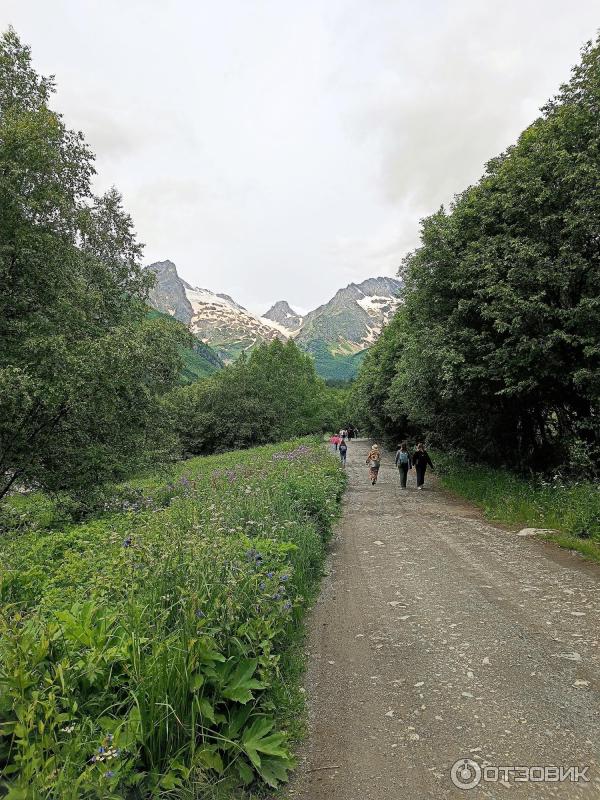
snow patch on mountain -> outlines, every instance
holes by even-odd
[[[290,329],[279,323],[266,317],[259,317],[259,319],[263,324],[276,330],[283,334],[286,338],[290,338],[296,332],[290,330]]]

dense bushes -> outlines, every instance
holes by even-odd
[[[597,121],[600,98],[600,41],[584,48],[582,61],[560,93],[508,151],[490,162],[480,182],[457,197],[449,213],[443,209],[423,222],[421,247],[404,261],[405,302],[398,319],[373,348],[358,379],[354,396],[364,416],[392,434],[402,431],[405,417],[445,448],[459,446],[477,458],[518,468],[546,469],[569,463],[575,472],[594,472],[600,461],[600,209],[600,129]]]
[[[181,442],[183,452],[189,455],[218,452],[236,448],[241,448],[337,428],[344,416],[346,395],[343,390],[328,388],[317,375],[312,359],[298,348],[292,340],[284,344],[277,339],[253,350],[249,356],[242,356],[234,363],[207,379],[173,392],[169,399],[168,414]]]
[[[279,721],[286,708],[273,708],[273,686],[283,681],[281,656],[320,574],[325,543],[343,486],[344,475],[320,444],[295,441],[287,445],[186,462],[115,490],[104,514],[79,525],[42,529],[58,523],[45,503],[36,503],[44,516],[37,529],[3,537],[0,554],[6,569],[1,586],[0,647],[0,770],[9,798],[57,797],[68,799],[166,796],[181,786],[198,793],[216,781],[228,786],[251,782],[257,774],[271,786],[284,779],[291,762]]]

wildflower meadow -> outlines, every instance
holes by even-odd
[[[6,528],[0,540],[0,775],[7,800],[114,798],[229,796],[243,786],[279,785],[293,764],[286,727],[299,698],[288,673],[287,655],[321,574],[326,542],[338,510],[345,479],[334,458],[317,441],[300,441],[186,461],[112,489],[88,518],[73,523],[55,501],[45,496],[15,497],[2,521]]]

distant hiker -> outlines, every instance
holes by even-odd
[[[345,429],[341,429],[339,432],[340,441],[342,439],[348,438],[347,437],[347,432]]]
[[[407,444],[406,442],[402,442],[398,447],[395,458],[395,462],[399,471],[402,489],[406,489],[407,485],[407,478],[408,472],[412,467],[412,460],[408,451]]]
[[[346,441],[342,439],[339,445],[339,451],[341,464],[344,466],[346,465],[347,449],[348,449]]]
[[[422,490],[425,478],[426,467],[429,466],[433,469],[433,465],[429,456],[422,442],[417,444],[417,448],[412,457],[412,462],[416,470],[416,475],[417,489]]]
[[[341,439],[338,434],[334,434],[330,439],[330,443],[332,443],[336,452],[338,451],[338,447],[341,441]]]
[[[369,465],[370,478],[372,485],[375,485],[377,481],[381,458],[380,452],[377,444],[373,444],[365,462]]]
[[[347,427],[348,439],[350,440],[354,438],[355,434],[355,429],[353,425],[348,425]]]

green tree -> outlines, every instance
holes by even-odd
[[[600,128],[597,121],[600,98],[600,41],[586,46],[571,79],[512,147],[489,163],[480,182],[457,197],[449,211],[442,209],[423,222],[421,246],[407,258],[403,267],[406,284],[402,342],[391,381],[388,367],[375,367],[382,382],[381,406],[405,409],[413,423],[425,428],[444,446],[460,446],[478,457],[520,467],[545,468],[574,460],[579,466],[599,461],[600,435],[600,238]],[[369,380],[362,374],[358,384]]]
[[[407,335],[405,315],[401,310],[383,330],[379,338],[367,352],[358,375],[351,388],[349,402],[350,416],[355,419],[360,429],[365,430],[378,437],[401,439],[408,435],[408,420],[402,396],[395,402],[390,401],[389,390],[396,373],[397,365],[406,345]]]
[[[93,476],[101,481],[140,459],[149,445],[147,423],[159,414],[159,400],[179,368],[176,336],[159,324],[146,322],[145,298],[149,280],[140,266],[141,247],[136,241],[130,217],[123,210],[120,197],[114,188],[102,197],[94,197],[90,183],[94,171],[93,158],[81,134],[67,129],[60,115],[48,106],[54,87],[53,79],[39,76],[32,67],[30,52],[11,28],[0,39],[0,284],[4,288],[0,294],[0,498],[16,483],[37,483],[53,489],[80,487]]]
[[[291,341],[285,343],[276,340],[255,348],[249,356],[243,355],[234,363],[207,379],[175,391],[170,399],[170,416],[181,440],[183,451],[188,454],[202,454],[250,446],[323,431],[345,422],[339,415],[344,409],[345,394],[337,390],[327,388],[315,372],[314,361]]]

